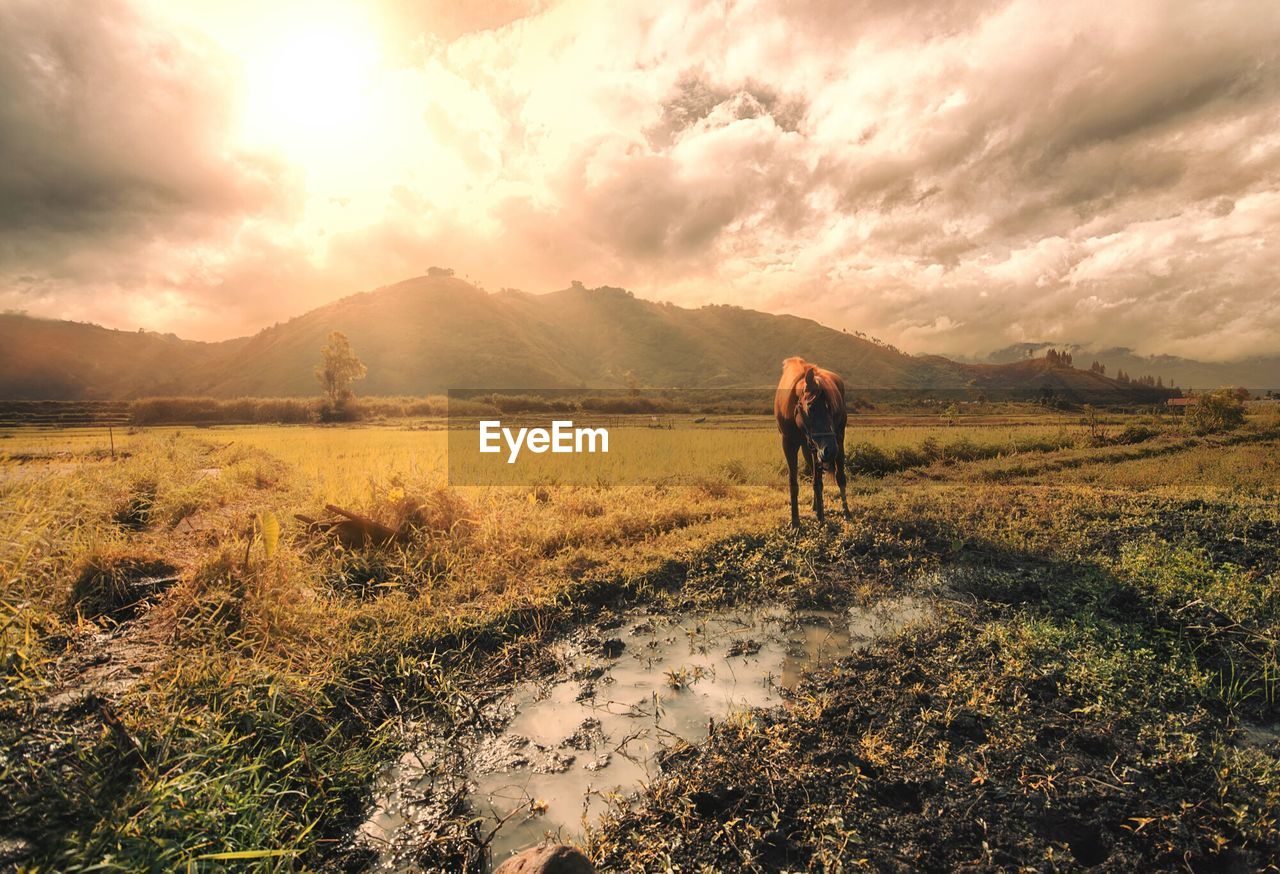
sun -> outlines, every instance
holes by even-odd
[[[354,136],[368,121],[372,97],[371,91],[378,59],[376,41],[357,18],[303,23],[269,35],[245,61],[243,128],[246,139],[259,145],[278,149],[293,157],[301,157]]]

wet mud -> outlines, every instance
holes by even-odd
[[[782,607],[749,607],[698,614],[663,615],[636,610],[584,628],[551,645],[560,670],[550,676],[523,681],[486,708],[476,730],[452,745],[429,739],[401,758],[379,783],[374,811],[361,830],[362,840],[379,850],[378,871],[413,871],[422,845],[451,808],[464,804],[476,821],[477,839],[487,845],[492,865],[550,836],[562,841],[580,841],[603,812],[627,809],[641,790],[662,773],[664,760],[674,750],[704,741],[715,725],[733,714],[783,704],[810,670],[823,667],[930,613],[924,601],[903,598],[843,611],[793,610]]]

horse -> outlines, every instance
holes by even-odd
[[[775,399],[775,416],[782,439],[782,448],[788,465],[792,527],[799,527],[798,498],[797,453],[802,450],[807,464],[813,471],[813,508],[819,521],[824,521],[822,489],[824,470],[834,471],[844,513],[849,514],[846,492],[844,441],[847,419],[844,382],[838,374],[807,362],[803,358],[793,357],[785,360]]]

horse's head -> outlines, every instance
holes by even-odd
[[[804,380],[796,385],[796,416],[797,422],[813,455],[814,465],[822,469],[834,471],[839,449],[834,424],[834,417],[828,395],[813,368],[806,370]]]

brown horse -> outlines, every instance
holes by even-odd
[[[797,453],[803,449],[806,462],[813,472],[813,508],[819,521],[824,521],[822,490],[824,469],[835,473],[844,512],[848,515],[844,450],[844,441],[847,419],[844,382],[840,376],[796,357],[785,359],[775,399],[775,414],[788,467],[792,526],[799,526],[798,501]]]

